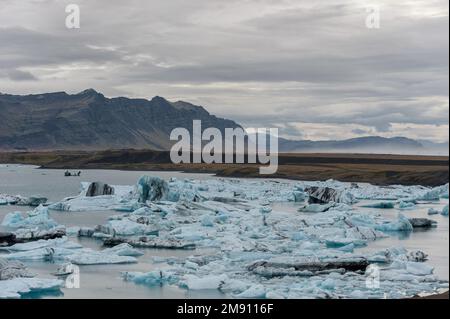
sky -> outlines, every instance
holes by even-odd
[[[126,0],[0,0],[0,93],[25,94],[61,91],[76,93],[91,87],[109,97],[121,96],[147,98],[159,95],[172,101],[183,100],[202,106],[215,115],[232,119],[247,127],[279,127],[281,136],[297,139],[327,140],[342,139],[371,135],[390,137],[399,136],[442,142],[449,141],[449,7],[448,0],[345,0]],[[67,15],[65,9],[68,4],[78,4],[80,9],[80,29],[67,29],[65,22]],[[366,21],[375,12],[379,12],[379,28],[369,28]]]

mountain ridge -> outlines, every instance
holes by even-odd
[[[237,122],[210,114],[204,107],[183,101],[171,102],[160,96],[156,96],[151,99],[119,97],[108,98],[92,88],[75,94],[62,92],[22,95],[0,94],[0,113],[4,119],[0,119],[0,151],[43,150],[97,150],[131,148],[139,149],[148,148],[159,150],[168,150],[173,143],[169,139],[170,132],[177,127],[184,127],[191,131],[193,119],[202,120],[203,127],[218,127],[223,133],[225,128],[234,128],[241,127]],[[321,141],[279,139],[280,152],[348,152],[398,154],[448,154],[448,143],[438,143],[401,137],[388,138],[377,136],[367,136],[348,139]]]

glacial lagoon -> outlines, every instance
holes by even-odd
[[[23,294],[22,298],[229,298],[237,296],[253,298],[268,297],[279,297],[294,298],[342,296],[351,298],[384,296],[383,292],[366,292],[363,287],[351,292],[342,282],[354,279],[336,274],[311,276],[307,278],[293,276],[288,280],[275,278],[261,279],[253,274],[246,283],[246,265],[262,258],[276,258],[277,252],[270,247],[247,247],[245,241],[235,242],[228,238],[234,233],[223,235],[217,242],[201,229],[197,250],[139,249],[144,255],[137,257],[137,263],[114,265],[90,265],[80,266],[80,288],[40,293]],[[280,255],[286,257],[290,250],[314,251],[323,246],[323,251],[333,251],[322,245],[327,236],[314,234],[309,227],[295,232],[284,223],[291,218],[297,222],[303,218],[308,221],[320,220],[314,227],[320,232],[322,223],[328,223],[326,212],[298,212],[303,203],[293,201],[290,192],[298,187],[299,181],[273,181],[274,185],[282,184],[277,191],[266,198],[262,196],[268,189],[257,191],[258,185],[263,184],[262,180],[224,179],[205,174],[193,174],[174,172],[150,172],[99,170],[83,170],[80,177],[64,177],[64,170],[50,170],[24,165],[0,165],[0,194],[19,195],[26,197],[38,195],[48,198],[48,203],[57,203],[70,196],[77,196],[81,190],[81,182],[91,182],[100,181],[109,185],[129,185],[131,190],[140,177],[146,175],[159,177],[167,181],[174,178],[178,180],[195,180],[196,185],[208,185],[196,188],[205,196],[209,188],[213,193],[227,194],[227,187],[232,187],[233,196],[244,202],[255,203],[256,207],[271,207],[260,210],[270,224],[272,215],[278,216],[273,222],[278,225],[277,234],[267,233],[262,225],[248,232],[261,230],[262,234],[255,233],[248,237],[249,241],[265,244],[273,242],[281,249]],[[413,207],[406,209],[384,209],[367,207],[386,199],[360,199],[348,206],[361,215],[377,216],[383,220],[395,223],[400,213],[409,218],[429,218],[437,222],[437,228],[408,231],[385,231],[383,238],[368,241],[366,245],[352,247],[350,255],[375,255],[379,252],[392,247],[403,247],[409,251],[421,250],[429,256],[426,264],[434,268],[433,273],[437,281],[428,287],[425,279],[417,288],[412,284],[405,285],[405,291],[418,292],[422,287],[433,289],[448,287],[449,273],[449,218],[440,214],[428,216],[430,207],[441,212],[448,203],[448,196],[444,196],[437,201],[420,201]],[[222,255],[235,256],[242,252],[243,256],[235,259],[232,264],[238,271],[227,274],[230,281],[228,289],[203,289],[199,281],[191,285],[201,289],[190,289],[188,284],[165,283],[148,285],[125,280],[121,274],[126,272],[144,274],[154,271],[170,271],[174,267],[181,271],[179,276],[187,275],[199,279],[220,274],[209,274],[209,269],[194,271],[182,263],[194,255],[203,256]],[[94,208],[87,210],[63,211],[49,210],[49,217],[66,228],[79,227],[92,227],[107,224],[111,217],[122,214],[115,209],[98,211]],[[25,265],[39,278],[55,279],[53,274],[59,266],[59,262],[24,261]],[[69,236],[71,241],[96,251],[104,249],[102,239]],[[210,219],[201,217],[195,227],[210,227],[211,232],[227,232],[227,221],[208,226]],[[8,214],[15,211],[27,212],[34,209],[29,207],[6,205],[0,205],[0,222]],[[397,190],[411,196],[427,192],[424,188]],[[226,267],[229,257],[223,260],[216,257],[209,260],[216,265]],[[217,247],[217,243],[226,243],[230,240],[230,246],[225,249]],[[315,286],[303,289],[307,281],[319,283]],[[340,256],[346,252],[336,246],[336,253]],[[309,244],[308,235],[317,238],[315,242]],[[174,265],[168,262],[173,256],[177,261]],[[9,227],[1,226],[0,231],[10,231]],[[406,276],[411,274],[395,269],[400,274]],[[233,221],[234,226],[230,228],[230,233],[239,222]],[[190,234],[182,238],[188,240],[194,236]],[[336,208],[336,215],[340,214],[341,208]],[[338,232],[334,232],[330,238],[335,238]],[[223,209],[234,205],[230,202]],[[8,253],[2,250],[0,257]],[[325,231],[336,231],[333,227]],[[398,203],[398,199],[388,199]],[[358,278],[362,283],[365,278]],[[243,287],[237,282],[244,282]],[[292,281],[296,286],[289,286]],[[242,193],[239,189],[242,182]],[[388,189],[384,194],[392,192]],[[399,298],[397,293],[393,298]]]

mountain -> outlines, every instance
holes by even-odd
[[[192,120],[201,120],[203,128],[215,127],[224,132],[225,128],[241,127],[238,123],[212,115],[202,107],[181,101],[171,102],[161,97],[155,97],[151,100],[120,97],[116,98],[108,98],[93,89],[89,89],[77,94],[69,94],[62,92],[20,96],[16,95],[0,94],[0,151],[27,150],[96,150],[132,148],[141,149],[168,150],[173,143],[169,139],[170,132],[177,127],[184,127],[192,132]],[[299,141],[280,139],[280,152],[310,152],[409,154],[425,154],[448,155],[448,143],[440,144],[424,141],[418,141],[402,137],[388,138],[373,136],[337,141]]]
[[[280,149],[284,152],[291,152],[295,153],[300,152],[351,153],[372,153],[393,154],[426,155],[448,155],[449,152],[448,143],[434,143],[430,141],[419,141],[403,137],[386,138],[377,136],[362,137],[344,140],[332,141],[306,141],[308,140],[298,141],[279,139]]]
[[[0,150],[92,150],[116,148],[151,148],[157,150],[168,150],[172,144],[169,138],[170,132],[177,127],[192,128],[192,119],[200,119],[205,127],[216,127],[222,131],[228,127],[234,128],[240,126],[233,121],[219,118],[210,114],[202,107],[183,102],[172,103],[161,97],[155,97],[151,100],[122,98],[108,98],[94,90],[90,89],[77,94],[71,95],[63,92],[23,96],[0,94]]]

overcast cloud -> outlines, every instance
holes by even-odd
[[[75,93],[92,87],[108,96],[150,97],[159,95],[171,100],[184,100],[204,106],[212,113],[233,119],[246,126],[257,127],[276,126],[282,128],[281,136],[306,139],[337,139],[368,135],[395,136],[448,141],[449,115],[448,33],[449,27],[448,0],[403,0],[399,1],[329,0],[314,1],[302,0],[92,0],[0,0],[0,92],[22,94],[62,91]],[[79,4],[81,9],[81,29],[70,30],[65,27],[65,6],[71,3]],[[366,29],[367,8],[373,5],[381,6],[381,29]]]

